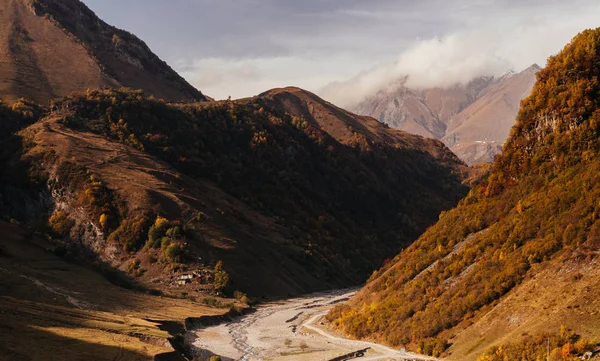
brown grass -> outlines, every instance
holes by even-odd
[[[145,90],[148,94],[171,100],[204,99],[202,95],[155,55],[141,40],[130,34],[104,23],[79,0],[57,1],[35,0],[0,0],[0,80],[0,99],[11,103],[22,96],[40,103],[45,103],[54,98],[68,95],[72,92],[111,86],[122,86]],[[117,34],[119,40],[115,43],[112,36]]]
[[[53,97],[66,95],[73,91],[84,90],[88,87],[99,87],[117,84],[102,74],[99,68],[89,56],[85,48],[69,37],[59,28],[50,23],[46,18],[36,16],[21,0],[2,0],[0,15],[0,77],[0,99],[11,102],[21,97],[25,97],[41,103],[46,103]]]
[[[116,287],[92,271],[80,266],[68,263],[46,251],[44,240],[35,237],[31,238],[19,228],[5,223],[0,223],[0,288],[0,313],[2,320],[0,327],[0,360],[152,360],[154,355],[173,351],[167,340],[179,327],[166,327],[182,322],[189,317],[220,314],[226,310],[208,308],[190,301],[149,295]]]
[[[600,290],[597,286],[600,282],[600,271],[595,261],[582,267],[581,262],[567,261],[566,262],[553,264],[544,268],[540,266],[536,272],[531,272],[534,276],[528,279],[500,301],[496,306],[451,340],[454,346],[450,350],[449,360],[466,361],[474,360],[491,346],[496,346],[510,342],[518,342],[523,335],[534,335],[544,332],[558,332],[561,324],[588,339],[597,338],[600,333]]]

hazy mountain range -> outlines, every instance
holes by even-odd
[[[418,90],[409,88],[404,85],[406,78],[400,80],[350,108],[358,114],[369,115],[393,127],[424,136],[442,140],[452,151],[469,164],[473,164],[492,161],[494,156],[500,152],[518,113],[520,101],[528,96],[535,82],[535,74],[541,69],[536,64],[517,74],[510,71],[499,77],[478,77],[465,84],[459,84],[449,87]]]

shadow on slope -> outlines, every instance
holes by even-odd
[[[168,340],[182,329],[164,329],[164,325],[147,319],[171,320],[169,324],[183,324],[186,318],[220,314],[226,310],[211,309],[187,300],[158,297],[117,287],[111,284],[99,275],[83,267],[66,262],[47,250],[49,245],[43,240],[29,234],[16,226],[0,222],[0,291],[0,310],[2,321],[0,336],[1,360],[151,360],[158,354],[173,354],[173,348]]]

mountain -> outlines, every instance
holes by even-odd
[[[510,129],[514,125],[521,101],[530,94],[536,79],[536,73],[542,69],[537,65],[533,65],[519,73],[506,75],[488,88],[482,96],[451,119],[451,123],[445,135],[441,139],[451,150],[467,163],[471,164],[493,161],[495,155],[500,153],[503,144],[508,138]]]
[[[441,210],[451,208],[470,188],[466,183],[471,171],[440,142],[392,129],[371,118],[356,116],[298,88],[275,89],[252,98],[233,101],[174,104],[143,96],[140,91],[114,90],[92,90],[56,101],[16,138],[9,138],[3,148],[5,169],[1,176],[2,212],[17,221],[35,224],[74,255],[96,257],[141,282],[168,292],[181,292],[174,278],[181,269],[202,269],[207,272],[206,291],[213,285],[213,267],[221,260],[232,282],[230,287],[257,296],[287,295],[358,284],[386,259],[410,243],[436,219]],[[5,110],[16,115],[34,113],[23,106]]]
[[[84,91],[88,88],[117,87],[127,87],[144,90],[147,94],[168,100],[205,100],[204,96],[181,77],[151,51],[146,44],[130,33],[110,26],[101,20],[79,0],[0,0],[0,91],[0,99],[11,103],[22,97],[45,104],[52,98],[65,96],[75,91]]]
[[[408,132],[436,139],[440,139],[444,137],[451,123],[451,119],[483,95],[489,87],[493,86],[497,80],[492,77],[479,77],[464,85],[459,84],[446,88],[433,88],[422,90],[408,88],[406,84],[407,78],[401,79],[397,84],[366,99],[351,109],[356,113],[372,116],[394,128],[402,129]]]
[[[356,337],[380,340],[394,346],[403,345],[428,354],[441,355],[450,360],[499,360],[512,359],[502,350],[509,350],[523,361],[545,359],[547,351],[562,360],[573,360],[576,353],[588,347],[588,342],[579,342],[574,333],[587,338],[596,337],[599,331],[600,269],[598,265],[600,252],[600,85],[597,80],[600,73],[600,29],[583,31],[557,55],[549,58],[546,68],[540,71],[530,96],[523,101],[516,122],[500,156],[496,160],[489,176],[452,210],[441,214],[439,221],[410,246],[372,275],[367,284],[349,303],[336,308],[328,317],[339,328]]]
[[[494,156],[499,153],[517,114],[520,101],[529,94],[535,80],[535,73],[540,69],[536,64],[519,73],[509,72],[500,77],[478,77],[466,84],[459,84],[444,88],[435,87],[421,90],[409,88],[405,85],[407,78],[402,79],[395,85],[379,92],[351,108],[356,113],[372,116],[393,127],[424,136],[442,140],[463,160],[469,164],[473,164],[492,161]]]

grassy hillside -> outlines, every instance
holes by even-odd
[[[579,35],[556,56],[549,59],[546,68],[540,72],[531,96],[523,101],[516,125],[489,177],[471,192],[455,209],[441,214],[439,221],[385,267],[373,274],[365,288],[346,305],[338,307],[328,316],[336,325],[356,337],[377,339],[396,346],[409,345],[421,352],[437,355],[444,353],[452,343],[450,358],[460,360],[473,359],[488,346],[497,343],[510,333],[517,339],[528,332],[553,331],[562,323],[589,337],[598,332],[599,316],[593,301],[599,290],[594,269],[600,245],[600,178],[600,113],[598,92],[600,88],[597,78],[600,73],[600,30],[589,30]],[[538,291],[537,274],[558,274],[567,275],[554,278],[555,284],[539,290],[540,308],[535,312],[527,312]],[[565,299],[566,295],[556,290],[585,289],[589,294]],[[517,301],[512,297],[524,288],[530,289],[530,297]],[[558,311],[556,303],[568,308],[568,312],[545,312],[541,310]],[[504,306],[506,312],[494,314]],[[470,343],[469,349],[462,346],[466,342]]]
[[[143,89],[149,94],[173,101],[196,100],[206,100],[206,98],[153,53],[144,42],[128,32],[112,27],[101,20],[80,0],[0,0],[0,72],[0,99],[9,102],[24,97],[45,105],[51,99],[89,88],[116,87],[122,86]]]
[[[522,341],[518,343],[510,343],[492,348],[478,359],[480,361],[499,361],[508,359],[513,360],[542,360],[546,359],[554,361],[564,360],[573,361],[581,360],[581,356],[587,353],[593,355],[597,347],[597,340],[592,341],[582,338],[578,335],[567,331],[565,328],[561,328],[560,332],[552,333],[544,333],[534,337],[524,337]]]
[[[0,360],[108,360],[153,360],[160,354],[173,360],[183,360],[173,348],[168,340],[183,332],[183,325],[186,318],[221,314],[227,310],[210,308],[188,300],[160,297],[128,290],[115,286],[96,273],[86,268],[66,262],[47,250],[54,245],[16,226],[0,221],[0,312],[2,319],[0,326]]]

